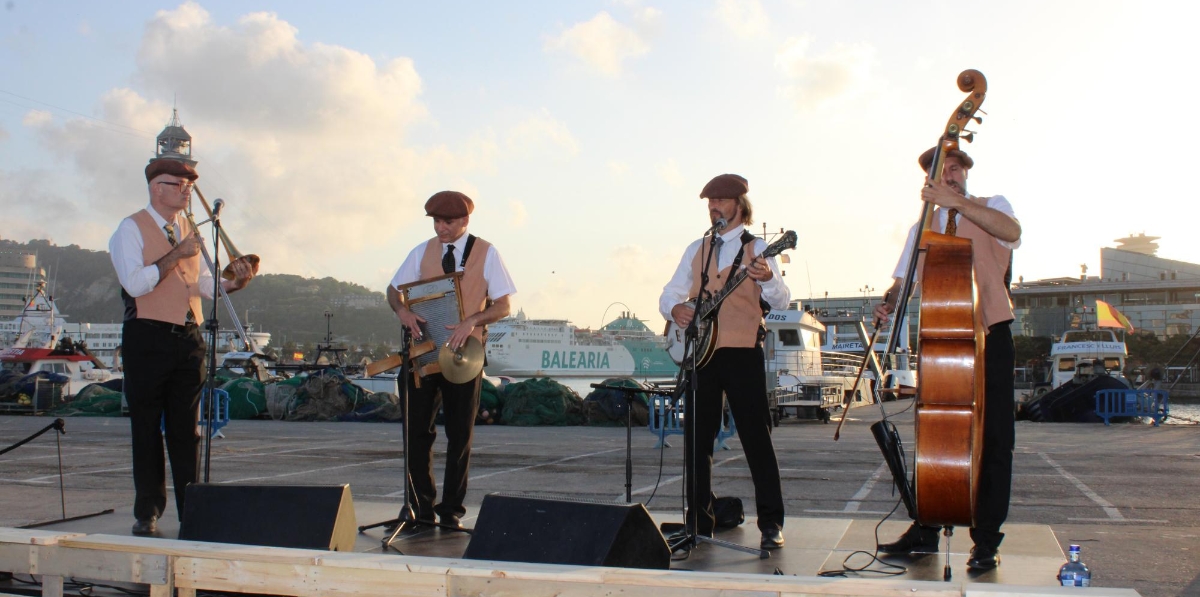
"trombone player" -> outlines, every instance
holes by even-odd
[[[151,535],[157,533],[157,521],[166,509],[166,492],[162,424],[165,429],[166,447],[171,463],[178,517],[183,517],[186,484],[198,481],[200,435],[197,430],[200,393],[206,377],[206,345],[198,326],[203,320],[200,296],[212,299],[213,275],[200,261],[201,242],[193,221],[179,216],[188,206],[197,172],[185,161],[157,157],[145,167],[150,204],[122,221],[108,243],[111,258],[121,286],[125,308],[123,329],[124,389],[130,413],[135,494],[133,535]],[[254,268],[243,259],[231,263],[232,279],[221,280],[226,293],[242,289],[254,276]]]

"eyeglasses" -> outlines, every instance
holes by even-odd
[[[174,186],[178,188],[180,192],[186,192],[192,189],[195,183],[191,181],[167,182],[161,181],[157,184],[172,186]]]

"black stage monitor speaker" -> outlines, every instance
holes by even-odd
[[[238,544],[343,551],[353,551],[356,535],[356,522],[349,485],[317,486],[295,486],[208,484],[201,483],[188,485],[184,513],[178,539]]]
[[[643,504],[614,504],[489,494],[485,496],[464,559],[660,569],[669,569],[671,551]]]

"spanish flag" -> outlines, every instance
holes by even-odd
[[[1110,305],[1103,301],[1096,300],[1097,327],[1124,328],[1127,332],[1132,333],[1135,329],[1126,317]]]

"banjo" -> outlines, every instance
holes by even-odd
[[[696,358],[689,358],[685,353],[686,345],[685,338],[686,326],[682,327],[672,320],[668,322],[665,334],[667,341],[667,352],[674,362],[689,368],[692,362],[697,363],[697,368],[702,368],[707,365],[716,349],[718,322],[716,316],[720,305],[748,276],[748,269],[742,268],[736,274],[732,275],[724,286],[703,302],[696,297],[686,302],[695,309],[694,317],[697,323],[697,340],[695,350]],[[769,245],[759,257],[768,258],[781,254],[784,250],[795,249],[798,237],[794,231],[787,231],[782,237]]]

